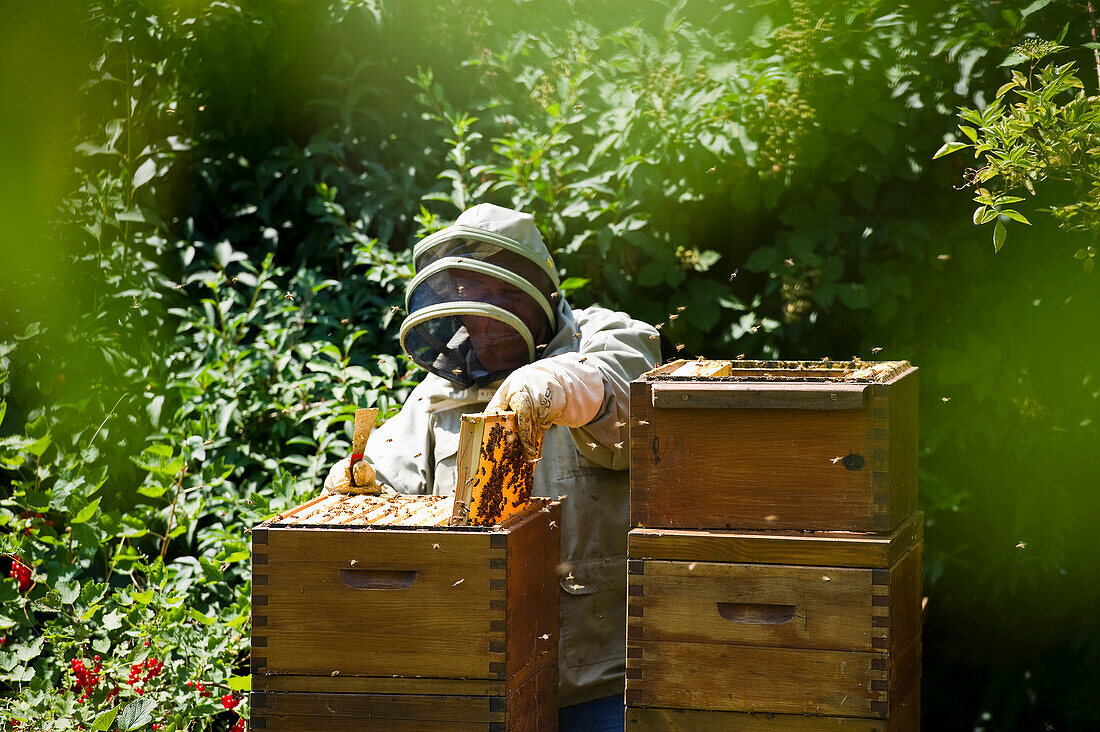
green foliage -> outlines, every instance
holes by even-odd
[[[994,222],[993,241],[995,252],[1000,250],[1006,238],[1006,224],[1009,220],[1031,224],[1013,205],[1025,201],[1025,193],[1047,203],[1046,209],[1064,229],[1100,234],[1100,97],[1087,95],[1073,62],[1036,67],[1044,58],[1067,48],[1047,41],[1029,40],[1015,48],[1003,65],[1010,66],[1029,65],[1028,73],[1012,69],[1012,78],[997,90],[995,99],[982,110],[962,108],[960,130],[971,142],[946,142],[935,157],[970,148],[983,165],[968,174],[968,184],[976,188],[975,202],[979,204],[972,217],[976,225]],[[1091,246],[1078,249],[1076,255],[1088,273],[1094,268],[1094,250]]]
[[[1079,4],[1038,1],[1022,11],[964,1],[899,6],[874,2],[657,3],[617,0],[361,3],[171,3],[110,1],[86,10],[89,58],[71,161],[72,177],[49,251],[65,249],[64,266],[36,271],[0,321],[0,552],[30,568],[29,580],[0,579],[2,713],[32,729],[228,729],[247,708],[225,709],[217,697],[247,689],[248,527],[316,492],[323,468],[347,451],[353,405],[395,412],[417,379],[396,340],[412,242],[481,200],[532,211],[563,272],[563,289],[576,306],[598,301],[661,325],[665,355],[908,358],[922,368],[921,491],[927,526],[924,715],[930,729],[1090,728],[1100,717],[1093,694],[1100,641],[1094,610],[1100,585],[1088,519],[1096,510],[1099,294],[1086,272],[1044,256],[1040,243],[1057,235],[1090,263],[1096,248],[1080,236],[1096,212],[1049,170],[1030,178],[1043,150],[1064,175],[1094,175],[1085,128],[1056,150],[1053,122],[1094,120],[1093,89],[1078,90],[1063,62],[1013,77],[1004,54],[1035,35],[1062,39],[1075,64],[1089,29]],[[994,261],[978,251],[951,182],[964,175],[956,157],[930,163],[959,106],[991,118],[968,125],[987,145],[982,219],[998,228],[1028,182],[1067,227],[1059,233],[1040,219]],[[100,679],[82,703],[72,660],[96,668]],[[134,663],[144,663],[139,684],[127,684]],[[992,105],[983,95],[1015,80]],[[165,665],[146,679],[151,656]]]

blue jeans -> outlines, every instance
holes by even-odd
[[[625,724],[625,712],[623,696],[619,694],[559,709],[559,732],[623,732]]]

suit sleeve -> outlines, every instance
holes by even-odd
[[[434,438],[433,415],[427,411],[428,398],[423,383],[415,388],[399,412],[370,433],[364,457],[375,469],[378,482],[388,486],[401,493],[416,494],[431,494],[434,481]]]
[[[579,353],[598,368],[604,379],[604,400],[596,417],[585,426],[571,430],[580,453],[602,467],[618,470],[629,468],[628,418],[629,414],[629,383],[657,365],[661,359],[658,333],[654,327],[621,313],[598,307],[591,307],[576,313],[581,335]]]

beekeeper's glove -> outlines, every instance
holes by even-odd
[[[569,353],[543,359],[516,369],[502,383],[486,407],[486,412],[512,411],[516,414],[520,440],[528,459],[536,459],[540,456],[543,433],[553,424],[580,428],[592,421],[600,410],[604,397],[603,379],[598,369],[579,354]]]
[[[368,493],[372,494],[380,492],[376,481],[376,473],[370,464],[363,460],[359,460],[352,464],[350,457],[339,461],[332,466],[324,483],[325,493],[361,494]]]

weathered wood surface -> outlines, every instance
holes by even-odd
[[[513,528],[507,544],[506,603],[506,632],[507,660],[506,674],[510,678],[522,673],[525,666],[541,663],[543,655],[557,648],[560,589],[559,591],[557,566],[559,562],[561,503],[555,502],[545,506],[546,513],[538,512],[529,516],[524,523]]]
[[[791,648],[773,648],[716,644],[641,641],[628,647],[627,668],[627,703],[633,706],[653,706],[736,711],[805,714],[861,717],[886,716],[887,682],[886,654]]]
[[[888,719],[882,719],[780,714],[730,712],[640,707],[628,707],[626,711],[626,732],[919,732],[919,690],[917,688],[897,714]]]
[[[704,377],[708,378],[728,376],[732,375],[732,364],[728,361],[700,360],[686,362],[670,374],[676,377]]]
[[[266,524],[253,531],[254,572],[252,661],[254,675],[398,677],[456,679],[506,680],[509,692],[540,667],[542,659],[556,647],[558,580],[555,568],[559,554],[559,503],[537,498],[528,512],[497,529],[366,529]]]
[[[890,534],[876,534],[845,532],[742,532],[726,530],[700,531],[669,529],[632,529],[628,536],[628,555],[633,559],[651,559],[675,561],[705,561],[852,567],[888,567],[921,541],[923,536],[923,513],[916,512]]]
[[[341,693],[310,691],[283,692],[255,691],[250,695],[250,728],[276,732],[350,732],[364,730],[405,732],[557,732],[557,663],[547,663],[525,683],[507,696],[491,695],[458,695],[414,693]]]
[[[836,537],[836,544],[803,544],[799,535],[762,534],[769,548],[754,549],[751,535],[735,532],[724,538],[711,531],[702,543],[685,542],[681,531],[669,536],[649,535],[644,538],[651,556],[678,555],[693,547],[713,549],[706,557],[754,556],[811,558],[816,566],[699,561],[674,561],[630,558],[628,564],[627,697],[628,705],[723,711],[889,718],[908,713],[908,702],[920,679],[921,535],[922,517],[918,514],[882,542],[874,545],[873,566],[857,567],[824,565],[830,557],[851,558],[853,538]],[[738,546],[723,550],[722,537]],[[673,551],[661,548],[663,541],[673,545]]]
[[[732,644],[814,649],[872,651],[872,569],[647,561],[644,577],[633,576],[629,592],[631,607],[644,611],[646,641]]]
[[[870,385],[859,383],[846,383],[830,384],[808,383],[803,384],[762,382],[728,383],[703,381],[683,383],[677,382],[652,384],[651,405],[657,409],[697,408],[702,409],[809,409],[833,411],[866,408]]]
[[[631,384],[631,522],[635,527],[702,529],[799,530],[886,532],[910,516],[916,505],[917,369],[908,367],[884,383],[840,380],[825,384],[793,380],[740,382],[720,379],[661,382],[652,373]],[[850,397],[868,400],[863,408],[764,408],[754,403],[748,408],[732,408],[730,402],[746,395],[781,394],[786,390],[792,399],[808,395],[834,405]],[[683,399],[698,402],[695,407],[654,406]]]

